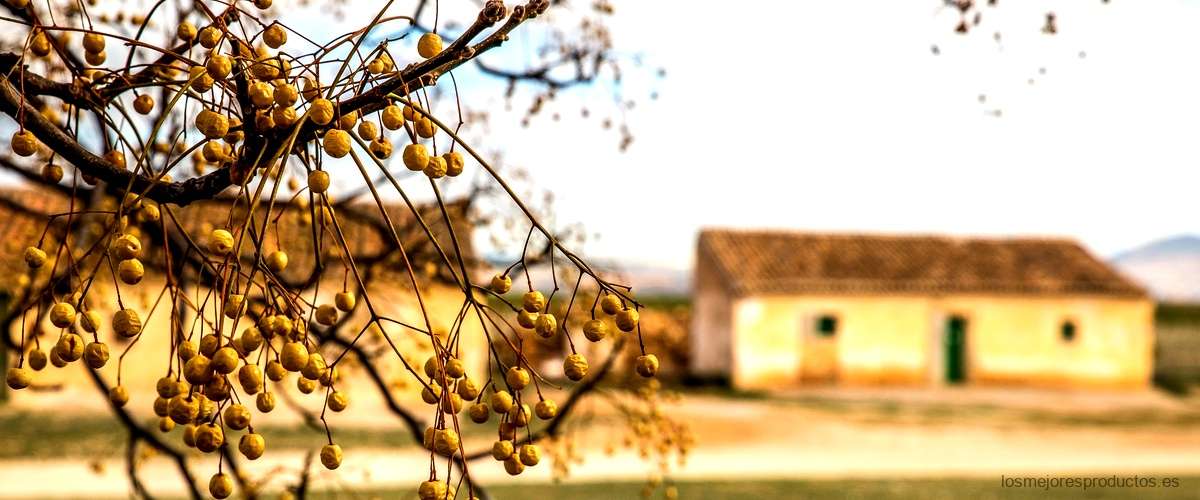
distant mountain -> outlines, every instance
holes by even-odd
[[[1113,257],[1110,261],[1125,275],[1145,286],[1159,300],[1196,302],[1200,301],[1200,237],[1192,235],[1182,235],[1152,242]]]

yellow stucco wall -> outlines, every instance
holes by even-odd
[[[814,322],[819,315],[829,314],[838,318],[835,355],[836,382],[846,384],[882,384],[935,385],[945,383],[943,338],[947,319],[956,314],[967,320],[966,383],[1117,388],[1141,388],[1149,384],[1153,360],[1153,306],[1150,300],[1096,297],[981,296],[805,296],[743,297],[732,302],[733,351],[731,373],[734,385],[741,388],[775,388],[800,384],[805,348],[814,346]],[[1062,322],[1069,319],[1078,326],[1075,340],[1065,342],[1059,333]]]
[[[169,356],[169,303],[164,301],[152,315],[148,314],[163,284],[161,280],[148,279],[134,289],[122,291],[122,296],[127,306],[137,309],[145,323],[143,335],[132,348],[121,370],[122,382],[130,393],[131,402],[140,402],[135,409],[148,412],[157,379],[166,373]],[[101,405],[104,399],[98,394],[83,362],[79,361],[61,369],[50,366],[34,374],[34,389],[11,393],[13,403],[37,408],[40,400],[75,400],[80,397]],[[420,405],[419,387],[379,334],[370,330],[360,341],[368,352],[384,352],[377,364],[383,377],[393,383],[393,397],[401,402]],[[487,377],[487,342],[477,319],[470,315],[462,325],[458,349],[470,376],[480,383]],[[377,308],[385,316],[414,325],[424,325],[410,289],[389,285],[380,285],[371,292]],[[458,289],[436,284],[423,290],[426,305],[435,329],[449,330],[462,305],[463,297]],[[428,336],[389,323],[385,328],[396,347],[418,371],[432,353]],[[348,392],[352,401],[376,400],[380,398],[376,388],[358,368],[350,367],[350,376],[344,377],[339,389]],[[129,344],[115,336],[106,322],[101,329],[100,338],[109,345],[112,360],[99,372],[110,383],[116,380],[118,357]],[[107,320],[114,312],[111,283],[98,282],[91,293],[98,312]],[[299,396],[293,374],[280,384],[270,383],[269,390],[288,390],[301,400],[314,401],[320,407],[320,397]],[[351,338],[370,317],[364,306],[359,308],[342,337]],[[44,319],[45,335],[41,340],[43,350],[49,350],[60,333]],[[324,287],[319,303],[331,302],[333,293],[341,289],[339,284]],[[330,363],[343,351],[332,344],[322,351]],[[20,324],[14,326],[13,338],[20,339]],[[250,325],[247,318],[242,320],[239,331]],[[10,363],[15,364],[15,353],[10,353]],[[33,329],[32,314],[27,328]]]

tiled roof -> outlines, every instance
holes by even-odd
[[[67,208],[67,198],[47,190],[24,187],[0,189],[0,253],[0,289],[16,285],[16,278],[28,270],[22,259],[24,248],[36,242],[46,224],[46,219],[20,213],[15,207],[25,207],[40,213],[64,212]],[[264,255],[278,248],[280,242],[289,255],[289,265],[284,277],[290,279],[300,279],[308,275],[315,266],[312,226],[301,222],[301,210],[292,206],[280,217],[276,228],[269,227],[264,243]],[[429,277],[426,267],[442,263],[436,249],[406,205],[384,205],[419,276]],[[214,227],[224,227],[230,211],[230,203],[213,201],[196,203],[176,210],[179,221],[202,246],[207,242],[207,231]],[[370,223],[348,217],[344,212],[337,219],[356,260],[377,254],[393,246],[390,237],[375,230]],[[472,243],[473,225],[468,221],[467,206],[461,202],[448,204],[447,209],[468,269],[477,268]],[[457,260],[451,239],[440,211],[434,206],[420,206],[421,216],[457,269]],[[385,276],[404,272],[398,253],[394,257],[381,263],[380,270]],[[383,221],[374,203],[368,206],[355,204],[356,210],[367,215],[372,222]],[[326,272],[343,272],[337,257],[326,258]],[[336,237],[326,233],[323,245],[329,252],[337,250]],[[451,279],[445,265],[437,265],[438,278]],[[146,259],[161,258],[152,245],[147,245]],[[277,216],[281,209],[277,204],[272,215]],[[236,216],[244,218],[244,206]],[[247,247],[244,255],[252,255],[252,249]],[[257,217],[256,227],[261,227],[261,217]]]
[[[939,236],[832,234],[780,231],[704,230],[699,237],[697,265],[713,265],[731,293],[738,295],[836,292],[911,293],[1085,294],[1142,297],[1147,293],[1072,240],[1041,238],[962,238]]]

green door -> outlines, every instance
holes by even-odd
[[[963,317],[953,316],[947,321],[944,339],[945,378],[947,383],[956,384],[964,382],[966,377],[965,368],[966,322]]]

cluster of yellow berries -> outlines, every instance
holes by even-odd
[[[348,394],[334,388],[340,375],[308,337],[308,324],[301,313],[277,301],[261,312],[257,321],[237,335],[215,332],[173,341],[173,360],[180,368],[157,380],[152,407],[162,433],[180,426],[183,444],[207,454],[217,452],[240,430],[237,449],[246,459],[257,460],[265,451],[265,439],[254,430],[249,400],[234,397],[235,383],[261,414],[274,410],[276,397],[267,390],[266,380],[281,383],[292,373],[297,373],[296,388],[305,395],[327,387],[325,406],[335,413],[349,408]],[[230,77],[245,74],[244,96],[252,108],[239,118],[221,106],[202,107],[192,123],[204,137],[193,156],[198,173],[204,164],[232,162],[243,153],[238,144],[246,138],[243,129],[261,131],[292,126],[304,118],[319,126],[320,149],[332,159],[350,155],[355,137],[368,143],[367,150],[378,160],[391,157],[394,145],[384,134],[407,127],[417,137],[430,140],[438,130],[433,118],[414,104],[384,106],[376,121],[324,98],[318,81],[293,76],[288,58],[268,52],[288,44],[288,32],[278,23],[267,25],[260,33],[262,46],[252,47],[215,24],[198,28],[185,20],[175,27],[175,38],[207,48],[199,64],[180,63],[153,70],[162,76],[186,71],[189,93],[230,87]],[[517,436],[536,419],[550,422],[561,415],[557,402],[540,394],[531,364],[519,352],[500,380],[479,386],[468,375],[464,362],[445,350],[425,360],[421,396],[439,415],[425,431],[422,444],[434,454],[451,457],[463,449],[455,415],[463,413],[475,424],[487,424],[496,413],[498,436],[490,453],[513,476],[542,462],[542,448]],[[19,390],[32,384],[32,373],[51,363],[58,368],[82,359],[93,370],[105,366],[110,358],[109,348],[95,336],[105,319],[74,295],[50,306],[49,323],[63,330],[48,355],[38,348],[29,352],[27,365],[8,369],[6,385]],[[401,157],[407,169],[434,179],[462,175],[465,164],[462,153],[452,150],[440,154],[418,141],[404,146]],[[125,231],[124,220],[106,247],[119,281],[126,285],[137,285],[144,279],[143,247],[136,231]],[[539,290],[523,294],[516,323],[548,340],[569,327],[550,311],[550,301]],[[212,229],[203,246],[224,265],[240,259],[242,239],[229,229]],[[318,325],[334,326],[356,307],[356,295],[344,291],[335,295],[332,303],[314,304],[310,316]],[[613,294],[605,294],[598,304],[622,333],[638,331],[639,313]],[[120,338],[135,338],[143,332],[143,320],[135,309],[123,308],[111,314],[110,327]],[[247,296],[232,289],[217,301],[222,316],[237,320],[251,309]],[[106,37],[89,31],[83,37],[84,58],[91,67],[105,64]],[[434,478],[420,484],[417,495],[424,500],[455,497],[455,486]],[[13,152],[30,157],[42,149],[35,135],[21,127],[11,138]],[[588,377],[588,360],[574,351],[563,360],[563,376],[574,382]],[[609,324],[594,313],[582,326],[583,335],[593,343],[609,337]],[[426,59],[437,57],[444,49],[441,36],[426,32],[417,42],[417,54]],[[121,201],[123,209],[157,221],[158,207],[131,194]],[[209,479],[209,492],[218,499],[233,495],[233,477],[220,471]],[[307,188],[314,194],[326,194],[330,187],[329,171],[317,167],[307,174]],[[343,461],[343,448],[331,441],[320,449],[319,460],[328,469],[337,469]],[[397,69],[387,51],[380,51],[365,67],[371,75],[385,75]],[[284,273],[290,261],[286,252],[280,249],[265,255],[261,264],[272,273]],[[32,29],[29,49],[41,58],[53,52],[45,31]],[[51,257],[36,245],[22,255],[29,269],[45,267]],[[635,371],[646,378],[656,376],[659,362],[652,354],[638,357]],[[149,116],[157,104],[149,94],[137,94],[131,104],[136,113]],[[112,405],[123,408],[131,400],[125,387],[117,384],[107,394]],[[62,167],[48,161],[42,168],[42,177],[54,183],[63,180]],[[504,295],[512,289],[512,279],[504,273],[493,278],[490,289]],[[126,169],[125,154],[113,148],[103,155],[109,163]],[[253,0],[258,9],[270,8],[272,0]],[[89,343],[75,328],[98,339]],[[129,150],[137,159],[144,151]],[[15,5],[29,0],[8,0]]]

